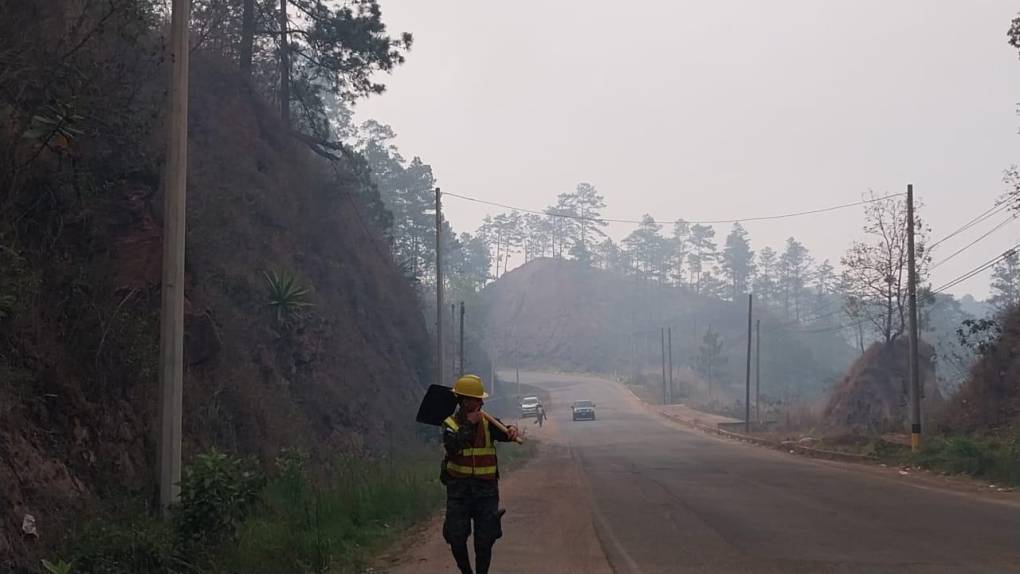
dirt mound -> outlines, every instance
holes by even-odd
[[[962,432],[973,432],[1020,431],[1020,310],[1015,310],[1003,318],[1001,335],[998,340],[972,368],[969,378],[950,400],[944,421],[947,430]]]
[[[11,125],[0,122],[0,400],[0,571],[16,556],[22,565],[64,535],[66,518],[99,498],[132,494],[146,498],[155,490],[155,461],[161,217],[160,183],[166,67],[157,63],[159,45],[125,46],[124,32],[139,28],[134,15],[117,12],[73,58],[73,83],[46,76],[54,68],[42,46],[58,46],[64,20],[57,9],[24,4],[24,20],[0,20],[0,49],[16,41],[29,77],[5,76],[18,90],[0,90],[0,113],[24,119],[54,101],[75,101],[86,117],[69,151],[46,149],[36,153]],[[317,459],[383,450],[413,435],[413,411],[430,368],[430,346],[415,291],[390,258],[386,241],[369,222],[366,177],[344,161],[330,165],[295,140],[230,68],[196,55],[192,62],[186,286],[185,460],[210,445],[271,460],[284,447],[306,448]],[[300,285],[311,288],[311,305],[299,318],[283,323],[271,313],[265,271],[293,273]],[[20,535],[24,514],[38,518],[40,540]],[[11,157],[22,171],[9,180]],[[92,81],[102,89],[74,91]]]
[[[875,343],[853,364],[847,374],[832,392],[824,411],[824,418],[829,425],[865,432],[878,432],[909,429],[909,409],[908,341],[902,337],[889,344]],[[922,408],[926,415],[942,407],[943,399],[937,387],[932,357],[934,352],[931,346],[922,341],[920,349],[920,375],[924,391]]]

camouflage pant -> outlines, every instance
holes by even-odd
[[[492,495],[459,497],[448,494],[445,520],[443,528],[444,539],[452,546],[458,546],[465,545],[472,531],[472,521],[474,528],[474,541],[475,547],[490,547],[502,536],[501,523],[499,513],[499,499],[498,494]]]

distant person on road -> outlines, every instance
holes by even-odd
[[[473,530],[476,574],[487,574],[491,562],[493,545],[502,535],[501,518],[504,511],[499,508],[498,466],[494,442],[513,442],[519,434],[516,426],[508,425],[506,434],[494,426],[483,416],[481,408],[487,395],[481,379],[474,375],[465,375],[455,382],[453,392],[459,397],[459,406],[456,412],[443,422],[443,441],[446,454],[442,467],[441,480],[447,490],[447,506],[443,532],[444,538],[450,547],[461,574],[473,574],[468,552],[467,541]]]
[[[541,428],[546,417],[545,411],[543,406],[540,403],[537,407],[536,416],[536,422]]]

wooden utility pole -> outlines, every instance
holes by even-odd
[[[519,373],[519,340],[515,337],[514,363],[515,369],[515,376],[517,391],[518,403],[522,398],[521,385]]]
[[[451,321],[450,326],[449,343],[447,352],[450,354],[451,367],[450,371],[451,377],[458,373],[457,364],[457,359],[458,357],[456,343],[456,329],[457,325],[456,320],[456,303],[450,303],[450,317]]]
[[[747,331],[746,375],[745,382],[745,432],[750,433],[750,391],[751,369],[751,350],[752,328],[752,311],[753,295],[748,293],[748,308]]]
[[[669,390],[668,395],[669,403],[672,404],[674,399],[673,394],[674,391],[673,380],[672,344],[671,331],[671,327],[667,327],[667,347],[668,351],[667,355],[668,365],[668,388]]]
[[[280,7],[279,22],[281,38],[280,39],[280,94],[281,118],[286,126],[290,127],[290,74],[291,68],[289,54],[289,40],[288,33],[289,19],[287,10],[288,0],[280,0]]]
[[[181,464],[183,363],[184,286],[184,262],[185,255],[188,101],[190,0],[173,0],[171,31],[171,74],[168,98],[167,132],[168,136],[164,180],[164,206],[159,367],[160,407],[158,467],[160,504],[165,516],[170,505],[178,500]]]
[[[920,403],[921,397],[918,348],[917,283],[916,265],[913,185],[909,184],[907,188],[907,220],[908,260],[909,338],[908,336],[910,391],[911,407],[910,413],[912,450],[916,452],[920,449],[922,428]]]
[[[667,400],[666,388],[666,359],[665,336],[665,330],[663,327],[661,330],[661,345],[662,349],[661,353],[662,357],[662,374],[663,396],[663,404],[666,404]]]
[[[464,376],[465,372],[465,360],[464,362],[465,352],[464,344],[465,338],[464,330],[465,316],[465,303],[461,300],[460,305],[459,339],[459,376]],[[494,384],[493,380],[490,384]]]
[[[756,347],[755,354],[755,403],[756,421],[760,424],[761,422],[760,409],[760,361],[761,357],[760,352],[760,319],[755,321],[755,343]]]
[[[442,277],[441,248],[442,215],[441,206],[441,192],[438,186],[435,190],[435,196],[436,258],[436,344],[435,372],[436,383],[441,385],[445,382],[444,373],[444,363],[442,329],[443,297],[443,281]]]

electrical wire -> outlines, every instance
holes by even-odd
[[[1020,247],[1020,243],[1009,248],[998,256],[959,276],[953,279],[932,291],[934,293],[941,293],[971,278],[984,271],[1010,256]]]
[[[1020,244],[1016,244],[1001,254],[943,284],[942,286],[932,290],[932,294],[939,294],[971,278],[992,267],[1009,256],[1018,249],[1020,249]],[[817,334],[836,331],[861,325],[868,320],[862,319],[848,324],[842,324],[829,327],[806,329],[791,329],[792,332],[807,334]],[[840,310],[825,315],[813,317],[815,321],[844,312]],[[773,331],[792,325],[788,323],[775,326],[765,332]],[[1016,217],[1012,216],[992,230],[988,234]],[[959,250],[960,253],[968,247]]]
[[[865,199],[855,202],[809,210],[779,214],[741,218],[713,220],[702,220],[696,221],[690,220],[656,221],[660,223],[671,224],[681,221],[692,224],[700,224],[704,225],[785,219],[795,217],[818,214],[867,204],[890,199],[906,195],[904,192]],[[443,192],[444,196],[452,197],[463,200],[520,212],[551,217],[585,221],[634,224],[641,224],[641,220],[596,217],[587,217],[578,215],[535,210],[448,192]]]
[[[981,214],[973,218],[952,232],[938,240],[932,243],[928,247],[929,251],[946,241],[965,231],[991,217],[1011,207],[1007,204],[997,203]]]
[[[973,246],[1007,224],[1015,220],[1017,216],[1012,214],[1011,215],[991,229],[962,248],[934,264],[930,267],[929,271],[933,270],[937,268]]]

